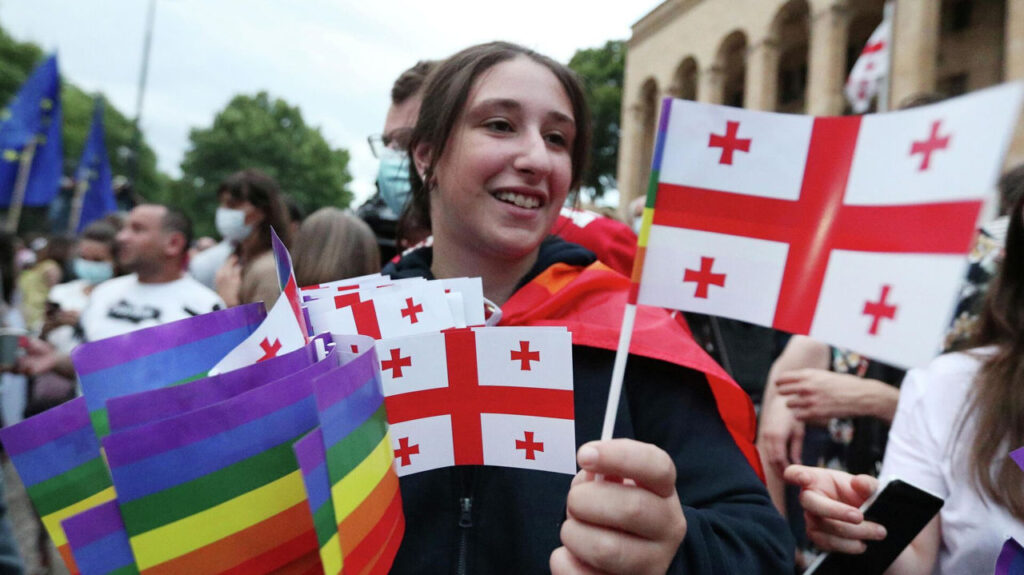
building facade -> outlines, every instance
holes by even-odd
[[[646,193],[661,98],[670,97],[763,110],[818,115],[839,115],[850,112],[841,90],[849,72],[871,33],[882,20],[884,0],[667,0],[635,24],[628,45],[623,95],[618,175],[622,211],[634,197]],[[913,96],[929,92],[953,96],[1007,81],[1024,79],[1024,0],[896,0],[890,96],[893,107]],[[1019,124],[1006,165],[1024,162],[1024,123]]]

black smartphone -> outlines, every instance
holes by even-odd
[[[820,557],[805,571],[803,575],[881,575],[939,511],[944,503],[942,499],[917,487],[895,478],[862,507],[865,519],[883,525],[887,531],[886,539],[879,541],[866,541],[865,553],[854,555],[831,552]]]

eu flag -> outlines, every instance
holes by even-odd
[[[76,173],[76,194],[80,194],[81,204],[76,233],[80,232],[91,222],[117,210],[112,188],[111,171],[104,139],[103,121],[104,107],[102,98],[96,98],[91,126]]]
[[[9,208],[23,152],[34,142],[35,146],[24,198],[24,206],[43,206],[49,204],[58,193],[62,171],[63,156],[61,134],[62,119],[59,76],[56,55],[51,55],[33,71],[14,98],[9,107],[2,112],[0,127],[0,208]]]

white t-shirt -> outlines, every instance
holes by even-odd
[[[235,248],[231,242],[225,240],[195,255],[189,263],[189,272],[197,281],[210,288],[214,288],[216,273],[232,253]]]
[[[48,302],[58,305],[60,310],[82,312],[88,304],[89,298],[85,291],[91,284],[87,280],[80,279],[56,285],[52,287],[47,298]],[[67,325],[61,325],[51,330],[45,339],[61,352],[68,353],[80,342],[79,336],[73,326]]]
[[[938,357],[925,368],[910,370],[901,386],[899,403],[890,434],[881,474],[882,481],[899,478],[943,498],[945,502],[940,512],[942,540],[934,573],[948,575],[992,573],[1003,543],[1009,535],[1024,542],[1024,525],[975,489],[970,479],[969,452],[974,433],[973,420],[968,423],[962,434],[958,435],[961,415],[967,404],[971,387],[985,350],[976,350],[970,353],[954,353]],[[996,463],[1014,465],[1008,455]]]
[[[106,281],[94,288],[88,305],[82,314],[80,322],[84,332],[86,341],[95,341],[136,330],[186,318],[224,308],[224,303],[216,293],[187,275],[175,281],[163,283],[140,283],[135,273]]]

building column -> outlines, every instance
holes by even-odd
[[[698,101],[704,103],[721,104],[723,100],[724,69],[718,65],[713,65],[704,70],[699,72]]]
[[[769,37],[748,48],[745,84],[744,105],[746,109],[755,110],[774,111],[777,103],[779,56],[778,43],[775,38]]]
[[[643,107],[641,103],[635,102],[628,105],[624,102],[622,116],[622,128],[620,134],[620,150],[617,168],[617,183],[620,194],[619,211],[626,221],[631,221],[631,215],[627,213],[630,202],[644,191],[645,183],[640,181],[645,171],[642,165],[643,149],[643,123],[644,118]]]
[[[1024,79],[1024,0],[1006,0],[1006,25],[1004,55],[1005,53],[1004,81],[1020,80]]]
[[[1005,58],[1003,76],[1003,81],[1015,81],[1024,80],[1024,0],[1006,0],[1006,23],[1004,52]],[[1013,140],[1006,161],[1006,168],[1013,167],[1024,162],[1024,119],[1019,119]]]
[[[809,44],[807,99],[806,109],[808,114],[817,116],[841,114],[845,106],[843,91],[846,73],[846,54],[848,39],[848,13],[845,1],[833,3],[811,15]]]
[[[909,96],[924,92],[931,92],[935,90],[937,81],[937,57],[939,44],[941,9],[941,2],[934,0],[897,0],[893,36],[893,53],[891,74],[890,107],[894,109]]]

